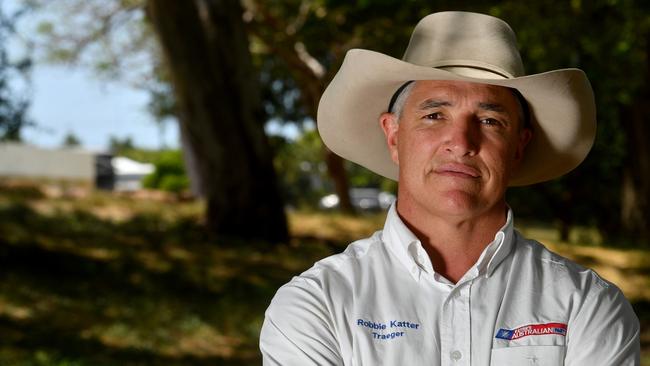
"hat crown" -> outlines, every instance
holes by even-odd
[[[523,65],[517,46],[515,34],[508,24],[497,18],[488,15],[473,13],[453,11],[432,14],[424,18],[416,25],[403,58],[407,62],[419,65],[444,69],[460,75],[487,78],[511,78],[525,75]]]

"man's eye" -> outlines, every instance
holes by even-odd
[[[499,120],[492,118],[483,118],[485,119],[481,119],[480,122],[485,125],[498,126],[502,125],[502,124]]]
[[[434,120],[442,119],[443,117],[442,113],[436,112],[428,114],[424,117],[425,119]]]

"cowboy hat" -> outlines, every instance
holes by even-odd
[[[416,25],[404,56],[401,60],[376,52],[360,49],[351,49],[346,55],[340,69],[322,95],[318,108],[317,123],[320,135],[328,148],[340,156],[393,180],[398,179],[398,167],[391,159],[384,136],[378,121],[380,114],[387,111],[391,97],[400,86],[410,80],[449,80],[466,81],[515,88],[528,102],[533,137],[526,149],[524,160],[509,182],[510,186],[527,185],[554,179],[572,170],[582,162],[593,145],[596,129],[596,117],[594,95],[586,75],[580,69],[564,69],[524,76],[523,66],[516,44],[515,34],[507,23],[497,18],[482,14],[452,11],[432,14],[424,18]]]

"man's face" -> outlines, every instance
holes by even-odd
[[[383,114],[380,119],[393,160],[399,167],[399,181],[398,206],[402,209],[426,210],[429,214],[470,218],[502,208],[505,192],[510,178],[523,157],[524,148],[531,136],[531,131],[521,126],[520,107],[516,98],[511,91],[504,87],[456,81],[417,81],[405,103],[399,121],[390,113]]]

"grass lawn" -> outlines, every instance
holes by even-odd
[[[101,193],[85,194],[72,191],[46,195],[39,189],[25,185],[5,186],[0,186],[0,365],[55,365],[59,366],[114,365],[260,365],[257,340],[265,308],[278,287],[320,258],[342,250],[349,241],[365,236],[382,226],[383,215],[350,217],[334,214],[295,212],[290,214],[291,242],[272,248],[264,244],[227,240],[215,241],[206,236],[200,225],[202,206],[196,202],[180,202],[164,197],[120,197]],[[650,252],[641,250],[619,250],[597,247],[569,245],[555,241],[553,231],[524,226],[523,231],[539,239],[556,251],[594,268],[606,278],[618,284],[632,301],[642,322],[643,365],[650,365],[650,282]]]

